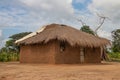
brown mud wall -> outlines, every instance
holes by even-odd
[[[60,42],[58,41],[52,41],[46,44],[42,44],[30,45],[21,46],[20,53],[20,62],[23,63],[43,63],[58,64],[79,64],[80,62],[80,47],[73,47],[71,46],[67,43],[65,43],[65,50],[61,52],[60,49]],[[85,60],[84,60],[85,62],[83,63],[100,63],[101,61],[101,55],[100,50],[101,52],[100,48],[85,48],[84,53],[85,51]]]
[[[29,45],[21,46],[20,53],[20,62],[23,63],[53,63],[54,65],[55,61],[55,55],[54,57],[55,53],[55,43],[54,42],[50,42],[50,43],[42,45],[43,44]]]
[[[98,46],[98,48],[86,48],[85,51],[85,63],[101,63],[101,50]]]
[[[57,64],[75,64],[80,63],[80,51],[79,47],[71,47],[67,42],[65,45],[65,50],[61,52],[60,49],[60,45],[59,47],[60,43],[58,41],[56,44],[56,49],[55,62]]]
[[[60,43],[61,42],[57,42],[56,45],[55,62],[57,64],[77,64],[81,63],[80,58],[80,47],[71,47],[67,42],[65,45],[65,51],[61,52],[60,49],[60,45],[59,47]],[[97,48],[91,48],[88,47],[84,48],[84,63],[101,63],[101,55],[100,51],[101,51],[99,47]]]

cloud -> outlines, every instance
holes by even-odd
[[[120,5],[120,1],[118,0],[108,0],[110,1],[104,0],[92,0],[88,5],[87,7],[89,15],[90,15],[88,19],[88,17],[83,17],[88,20],[85,22],[87,23],[93,28],[91,29],[95,29],[99,24],[99,17],[95,14],[97,13],[101,15],[102,16],[108,17],[110,19],[106,19],[104,24],[102,26],[98,32],[99,36],[104,37],[110,39],[111,39],[111,31],[115,29],[120,28],[119,24],[120,25],[119,21],[120,23],[120,15],[119,17],[120,13],[120,9],[119,11]]]
[[[112,34],[108,32],[103,30],[98,30],[98,33],[100,37],[106,38],[110,40],[112,39],[111,35]]]
[[[74,9],[72,5],[72,0],[49,0],[51,1],[47,0],[11,0],[11,2],[8,1],[8,0],[4,0],[0,2],[1,6],[0,4],[0,27],[9,28],[7,27],[16,28],[20,27],[25,29],[24,30],[28,29],[27,30],[27,31],[30,30],[35,30],[42,25],[48,24],[51,23],[59,23],[68,24],[77,23],[72,21],[74,21]]]
[[[2,43],[3,38],[2,34],[2,30],[0,30],[0,48],[3,46]]]
[[[108,0],[110,1],[106,0],[92,0],[92,1],[91,5],[90,3],[88,7],[91,12],[95,13],[96,12],[100,13],[105,16],[110,18],[114,23],[119,23],[120,19],[120,15],[119,17],[120,13],[120,9],[119,11],[120,5],[120,0]]]
[[[22,2],[26,5],[28,9],[32,12],[35,17],[36,13],[38,17],[42,17],[41,16],[45,18],[48,18],[59,19],[57,20],[62,19],[68,18],[69,20],[69,17],[73,15],[74,11],[73,7],[72,6],[72,0],[19,0]]]
[[[94,0],[90,1],[86,0],[10,0],[12,1],[6,0],[1,0],[0,3],[0,30],[5,29],[9,29],[13,30],[13,32],[35,31],[35,30],[39,29],[40,26],[45,25],[51,23],[60,23],[70,25],[78,29],[82,26],[75,18],[75,17],[80,18],[88,25],[94,30],[98,26],[99,22],[99,17],[95,15],[95,12],[97,12],[101,14],[103,14],[111,19],[106,21],[98,33],[101,36],[110,39],[110,33],[113,29],[118,28],[119,28],[120,17],[120,13],[119,9],[120,5],[120,1],[108,0],[110,1],[104,0]],[[75,1],[76,5],[71,4]],[[83,8],[78,8],[76,9],[76,7],[82,7]],[[79,4],[83,6],[78,6]],[[6,36],[4,35],[2,34],[2,36]],[[77,6],[75,7],[73,6]],[[17,31],[14,31],[15,30]]]
[[[111,36],[111,31],[115,29],[120,28],[120,22],[119,24],[120,20],[120,16],[118,15],[120,15],[120,11],[119,9],[120,5],[120,1],[118,0],[114,1],[116,0],[108,0],[110,1],[104,0],[91,0],[90,4],[89,2],[88,4],[87,9],[82,11],[82,12],[79,10],[77,11],[78,15],[76,16],[80,16],[81,19],[94,30],[96,29],[99,24],[99,17],[95,14],[98,13],[103,16],[109,17],[110,19],[111,20],[107,19],[106,19],[104,23],[100,29],[99,28],[98,35],[100,36],[111,40],[112,39]],[[83,0],[76,0],[77,3],[77,1],[84,4],[83,2],[85,1]]]
[[[66,1],[62,0],[13,0],[9,1],[7,0],[4,0],[0,1],[0,30],[5,29],[3,30],[7,29],[7,30],[9,29],[14,31],[11,33],[15,32],[15,33],[17,32],[13,30],[16,30],[18,31],[18,33],[22,31],[24,32],[25,31],[33,31],[37,30],[40,26],[51,23],[60,23],[67,24],[71,24],[73,23],[71,22],[76,23],[74,22],[73,21],[74,10],[72,4],[72,0],[64,0]],[[3,39],[1,38],[0,42],[3,42],[4,39]],[[2,34],[2,37],[4,38],[5,35]],[[7,37],[8,36],[12,35],[11,34],[7,34]]]
[[[0,30],[0,38],[2,35],[2,30]]]

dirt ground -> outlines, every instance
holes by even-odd
[[[80,65],[74,64],[60,64],[62,65],[58,64],[54,65],[53,63],[53,65],[47,64],[22,64],[18,62],[9,62],[7,63],[0,63],[0,80],[120,80],[120,63],[111,62],[107,63],[105,62],[101,64],[78,64]]]

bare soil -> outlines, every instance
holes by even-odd
[[[18,62],[7,62],[3,63],[0,63],[0,80],[120,80],[120,63],[110,62],[105,62],[101,64],[78,64],[80,65],[76,64],[52,64],[54,65],[46,64],[22,64]]]

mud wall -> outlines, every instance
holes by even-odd
[[[85,63],[101,63],[101,50],[98,46],[98,48],[85,48]]]
[[[65,50],[63,51],[60,50],[60,42],[57,42],[56,45],[56,49],[55,62],[57,64],[75,64],[80,63],[80,51],[79,47],[71,47],[67,42],[65,45]]]
[[[59,64],[76,64],[80,63],[80,47],[73,47],[71,46],[67,43],[65,43],[65,50],[61,52],[60,47],[60,42],[58,41],[53,41],[46,44],[42,44],[30,45],[21,46],[20,53],[20,62],[23,63],[44,63]],[[100,51],[101,52],[100,48],[92,48],[86,47],[88,48],[83,48],[85,49],[84,52],[85,54],[84,63],[100,63],[101,61],[101,55]]]
[[[55,55],[54,57],[55,53],[55,43],[53,42],[51,42],[47,44],[42,45],[44,44],[29,45],[21,46],[20,53],[20,62],[23,63],[53,63],[54,65],[55,61]]]

